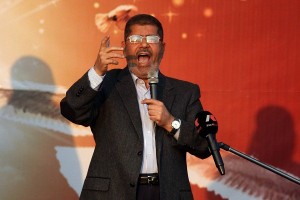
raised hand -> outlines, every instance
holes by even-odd
[[[100,48],[98,53],[97,58],[94,65],[94,68],[97,73],[102,76],[103,75],[107,72],[108,68],[108,65],[111,64],[118,65],[119,63],[116,59],[116,58],[120,58],[122,59],[124,58],[123,51],[124,48],[122,47],[110,47],[110,37],[108,36],[106,36],[102,39]],[[116,52],[120,51],[123,53],[118,53]]]

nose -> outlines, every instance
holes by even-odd
[[[143,39],[142,37],[142,41],[141,45],[144,47],[149,46],[149,44],[148,44],[145,36]]]

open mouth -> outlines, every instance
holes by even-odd
[[[142,53],[138,53],[137,59],[138,57],[138,63],[142,65],[145,65],[149,64],[150,60],[150,54],[147,52],[140,52]]]

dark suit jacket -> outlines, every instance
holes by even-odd
[[[136,196],[138,178],[140,173],[142,163],[143,139],[142,126],[137,98],[137,94],[132,77],[127,67],[125,68],[108,71],[98,91],[94,91],[90,86],[87,73],[72,86],[67,92],[66,96],[61,102],[61,113],[72,122],[86,126],[90,126],[95,140],[96,145],[80,197],[81,200],[134,200]],[[178,141],[173,137],[167,134],[166,130],[160,127],[156,127],[156,146],[159,175],[161,200],[193,199],[187,173],[186,156],[187,151],[203,159],[210,155],[206,141],[198,135],[195,129],[195,116],[202,108],[200,101],[200,91],[197,85],[167,77],[159,73],[158,94],[158,99],[163,102],[172,115],[182,120],[180,135]]]

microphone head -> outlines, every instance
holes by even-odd
[[[158,82],[158,70],[152,68],[152,69],[149,70],[147,78],[148,78],[149,85],[150,84],[157,84]]]
[[[201,111],[196,115],[196,119],[198,123],[198,124],[197,128],[202,136],[206,136],[208,134],[216,134],[218,130],[218,123],[215,117],[208,111]]]

